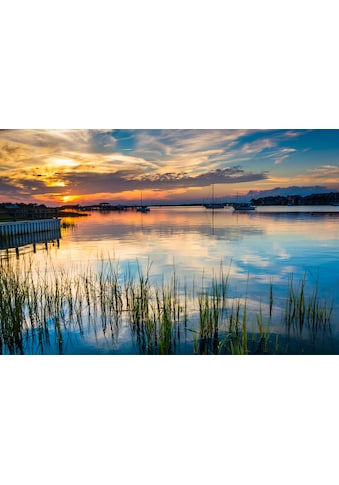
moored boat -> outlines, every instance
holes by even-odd
[[[140,198],[140,206],[135,209],[139,212],[146,213],[150,211],[150,208],[145,205],[143,205],[143,196],[141,191]]]
[[[234,210],[239,211],[250,211],[255,210],[256,207],[252,205],[249,203],[242,202],[240,203],[234,203],[233,206]]]
[[[207,209],[223,209],[225,206],[225,204],[218,202],[214,202],[214,183],[212,186],[212,202],[204,204],[202,205]]]
[[[136,210],[139,212],[145,213],[150,211],[150,208],[146,206],[140,206],[142,207],[138,207]]]

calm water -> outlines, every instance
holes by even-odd
[[[321,297],[333,301],[334,305],[330,328],[313,330],[304,329],[302,333],[297,329],[286,329],[278,317],[272,320],[270,331],[275,339],[278,334],[280,340],[275,352],[304,353],[339,353],[339,264],[338,251],[339,229],[339,210],[334,207],[260,208],[252,212],[237,213],[230,208],[213,211],[198,207],[190,208],[179,207],[175,208],[153,208],[146,214],[130,211],[121,212],[93,213],[89,216],[69,220],[73,225],[62,230],[62,237],[58,244],[37,245],[35,254],[30,244],[19,249],[19,260],[28,256],[33,260],[33,267],[46,266],[54,271],[81,272],[83,268],[99,269],[103,259],[113,259],[121,274],[138,274],[138,268],[146,272],[148,267],[153,283],[160,285],[175,273],[179,280],[179,286],[198,289],[208,284],[213,274],[219,274],[221,265],[225,274],[229,274],[229,296],[234,299],[246,296],[249,315],[249,325],[254,325],[256,317],[251,311],[258,311],[260,300],[267,309],[270,284],[273,283],[274,307],[284,307],[288,284],[292,277],[296,283],[306,277],[306,285],[310,291],[317,286]],[[143,352],[140,342],[127,326],[121,325],[112,332],[103,331],[101,327],[89,321],[87,326],[81,329],[71,327],[62,333],[62,346],[52,327],[49,336],[49,342],[42,349],[27,338],[24,348],[24,353],[61,353],[78,354],[107,353],[136,353]],[[194,338],[194,325],[182,332],[173,352],[178,353],[192,353]],[[10,256],[16,257],[14,249],[9,251]],[[2,257],[6,257],[6,252],[1,250]],[[6,352],[6,345],[1,351]]]

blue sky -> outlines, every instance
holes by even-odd
[[[44,203],[54,205],[64,203],[85,203],[101,201],[116,202],[139,201],[141,190],[148,203],[158,201],[169,202],[197,202],[206,200],[214,183],[216,196],[225,199],[238,194],[244,196],[251,191],[264,192],[275,188],[298,187],[321,187],[328,190],[339,190],[339,130],[296,130],[292,129],[270,130],[225,129],[183,130],[160,129],[116,130],[107,129],[95,130],[29,130],[0,130],[0,202],[15,201]]]

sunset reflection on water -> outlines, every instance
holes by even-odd
[[[50,245],[31,255],[32,268],[44,268],[51,272],[62,272],[77,275],[90,268],[98,272],[105,261],[114,262],[122,276],[131,273],[138,276],[140,270],[151,275],[152,282],[160,285],[175,274],[181,288],[185,285],[190,288],[207,284],[213,276],[219,274],[221,268],[229,278],[229,298],[247,298],[247,307],[249,312],[260,304],[267,309],[270,284],[274,284],[274,305],[283,308],[289,281],[302,281],[304,277],[310,287],[318,286],[319,295],[334,301],[332,336],[339,336],[339,326],[336,322],[338,314],[339,262],[337,255],[337,244],[339,233],[339,210],[313,210],[309,208],[297,211],[287,208],[283,211],[276,208],[260,208],[250,213],[238,213],[229,208],[213,211],[200,207],[152,207],[149,213],[144,214],[131,210],[106,212],[91,212],[88,216],[64,220],[65,224],[59,244]],[[108,345],[104,337],[88,333],[85,353],[95,340],[101,341],[104,348]],[[127,328],[120,328],[120,344],[133,352],[129,346]],[[283,335],[285,330],[279,327],[279,320],[272,323],[272,330]],[[118,345],[114,351],[124,352]],[[27,248],[21,248],[22,253],[27,252]]]

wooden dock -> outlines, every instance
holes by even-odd
[[[50,231],[60,230],[60,219],[56,218],[51,219],[40,219],[27,221],[15,222],[8,222],[0,223],[0,238],[5,238],[9,236],[23,235],[28,234],[38,233]]]

